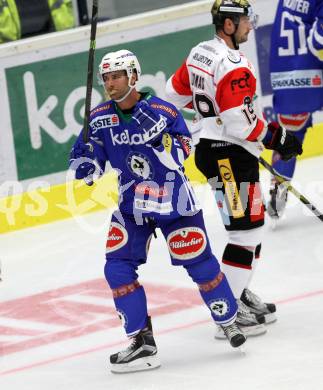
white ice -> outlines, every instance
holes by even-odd
[[[188,300],[183,299],[181,310],[168,314],[159,315],[152,319],[162,365],[159,369],[145,372],[121,375],[112,374],[109,370],[108,356],[128,344],[121,327],[103,329],[77,337],[51,343],[10,354],[2,353],[0,361],[0,390],[118,390],[192,389],[263,390],[323,390],[323,224],[291,194],[285,216],[274,231],[267,224],[263,241],[262,258],[251,286],[264,300],[276,302],[278,309],[278,321],[270,326],[266,335],[248,339],[245,345],[245,356],[231,348],[227,342],[214,340],[214,326],[204,305],[190,306]],[[101,278],[104,282],[103,271],[106,233],[108,225],[109,212],[105,211],[88,215],[80,220],[71,219],[0,236],[0,255],[3,271],[3,280],[0,284],[0,343],[21,341],[26,336],[1,334],[1,326],[30,328],[43,331],[45,326],[50,331],[60,330],[58,324],[32,323],[23,319],[10,321],[1,309],[1,305],[5,302]],[[144,284],[169,287],[169,300],[173,299],[172,290],[181,287],[192,289],[192,294],[198,293],[193,283],[181,268],[171,266],[161,233],[152,243],[147,264],[140,268],[140,281]],[[323,211],[323,156],[299,162],[293,185]],[[202,185],[197,191],[205,210],[206,223],[215,254],[219,259],[227,239],[218,212],[207,187]],[[269,173],[262,172],[263,193],[268,194]],[[85,298],[76,293],[69,296],[70,303]],[[97,313],[94,322],[103,317],[105,313]],[[104,302],[104,297],[97,297],[99,303]],[[111,300],[107,294],[107,304],[112,305]],[[41,310],[31,306],[28,310]]]

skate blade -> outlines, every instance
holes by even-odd
[[[240,355],[242,355],[244,358],[246,355],[246,350],[244,345],[242,345],[237,348],[237,349]]]
[[[151,356],[138,359],[128,363],[115,364],[111,364],[111,372],[114,373],[119,374],[136,372],[149,370],[156,369],[160,367],[161,363],[158,357],[155,355],[156,356]]]
[[[270,220],[270,227],[272,231],[275,231],[277,228],[279,224],[279,218],[277,217],[271,217]]]
[[[240,328],[246,337],[253,337],[262,335],[266,333],[267,331],[266,327],[262,324],[259,324],[259,325],[243,327],[239,325]],[[216,332],[214,336],[215,339],[224,340],[227,338],[221,328],[217,328]]]
[[[269,313],[264,315],[265,319],[265,323],[266,325],[269,324],[273,323],[277,321],[277,317],[276,317],[275,313]]]

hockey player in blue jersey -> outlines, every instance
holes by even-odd
[[[294,132],[300,142],[303,142],[307,128],[312,126],[312,113],[323,108],[323,0],[280,0],[278,6],[272,32],[271,41],[270,69],[273,92],[273,105],[279,121],[286,129]],[[267,206],[268,215],[276,219],[281,216],[285,208],[288,192],[283,185],[279,185],[273,177],[270,192],[270,200]],[[294,174],[296,161],[295,157],[288,161],[283,161],[278,152],[273,152],[272,163],[275,170],[288,181],[292,179]]]
[[[106,251],[105,277],[112,291],[116,309],[123,323],[126,333],[133,341],[126,350],[110,355],[111,371],[116,372],[126,372],[151,369],[160,366],[147,305],[144,287],[138,282],[137,268],[146,262],[150,240],[156,228],[160,229],[166,240],[172,264],[183,266],[198,287],[202,298],[209,309],[214,321],[223,328],[225,335],[233,347],[237,347],[244,343],[246,338],[235,323],[237,305],[225,276],[221,271],[217,260],[211,251],[201,211],[198,205],[192,188],[184,173],[183,162],[190,152],[190,135],[183,118],[177,109],[169,103],[149,94],[136,91],[136,85],[141,73],[139,62],[134,54],[126,50],[116,51],[103,56],[99,69],[106,91],[111,99],[101,104],[91,111],[88,143],[84,143],[82,130],[71,152],[70,163],[77,179],[85,179],[90,185],[97,170],[103,172],[108,161],[118,172],[119,184],[119,206],[117,211],[113,213],[107,238]]]

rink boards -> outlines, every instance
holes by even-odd
[[[6,232],[87,213],[115,205],[116,199],[116,185],[114,175],[108,174],[91,188],[72,181],[71,175],[66,171],[69,151],[82,125],[82,114],[84,109],[85,81],[89,40],[89,26],[63,32],[55,33],[1,45],[0,50],[1,63],[0,68],[0,112],[2,120],[2,141],[0,145],[0,233]],[[140,88],[149,90],[163,98],[167,79],[181,63],[192,46],[199,41],[212,38],[213,34],[209,11],[212,1],[199,1],[147,13],[100,23],[98,27],[95,69],[104,53],[126,47],[136,53],[142,64],[143,73],[140,82]],[[264,65],[268,54],[262,42],[268,42],[269,30],[274,14],[273,2],[259,0],[255,5],[260,17],[260,25],[243,49],[258,70],[265,113],[272,120],[271,94],[268,88],[268,71]],[[314,129],[310,131],[305,142],[303,158],[323,154],[322,136],[323,124],[316,124]],[[192,156],[186,163],[188,177],[195,182],[204,182],[204,177],[195,169]],[[102,88],[94,81],[92,105],[98,104],[103,98]],[[183,114],[189,126],[193,114],[185,110]]]

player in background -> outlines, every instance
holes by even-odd
[[[303,152],[297,139],[277,123],[266,124],[256,94],[256,77],[254,68],[250,62],[239,50],[239,45],[247,41],[249,32],[255,27],[256,17],[248,1],[244,0],[229,1],[215,0],[211,12],[216,32],[213,40],[202,42],[193,48],[183,64],[167,82],[166,90],[168,98],[179,108],[193,107],[197,114],[200,127],[199,142],[196,147],[195,160],[197,167],[206,177],[214,192],[224,225],[228,233],[228,241],[222,257],[222,269],[225,273],[238,303],[237,323],[248,336],[262,334],[267,330],[262,323],[274,321],[276,308],[274,304],[263,303],[248,287],[260,256],[264,219],[264,208],[259,181],[259,169],[258,158],[263,149],[263,144],[267,148],[277,150],[285,160]],[[223,337],[223,332],[219,327],[215,337]]]
[[[280,124],[290,131],[303,143],[307,128],[312,127],[312,113],[323,108],[323,0],[292,0],[287,1],[279,0],[272,31],[271,42],[270,62],[271,82],[273,90],[273,106]],[[272,176],[270,194],[270,200],[267,206],[268,215],[277,220],[282,215],[286,205],[288,192],[285,186],[280,184]],[[272,163],[275,170],[289,182],[293,177],[296,163],[295,157],[285,162],[277,152],[273,152]]]
[[[89,142],[84,144],[82,130],[71,152],[70,164],[77,179],[86,179],[87,183],[92,184],[97,164],[103,173],[107,161],[119,173],[119,208],[113,213],[107,238],[106,251],[105,277],[112,291],[116,309],[123,323],[126,333],[133,341],[126,350],[110,355],[111,368],[112,372],[126,372],[152,369],[160,365],[150,319],[147,309],[146,295],[143,286],[138,282],[137,268],[146,262],[150,241],[156,227],[160,229],[166,240],[172,264],[183,266],[198,287],[202,298],[210,311],[214,321],[221,327],[233,347],[237,347],[244,343],[246,338],[235,322],[237,307],[233,294],[216,258],[212,253],[204,224],[202,212],[197,204],[194,192],[184,173],[183,162],[191,152],[190,135],[182,116],[173,105],[147,93],[136,91],[136,85],[141,73],[140,65],[135,55],[126,49],[106,54],[101,61],[99,69],[105,88],[111,99],[93,109],[90,116],[89,133]]]

